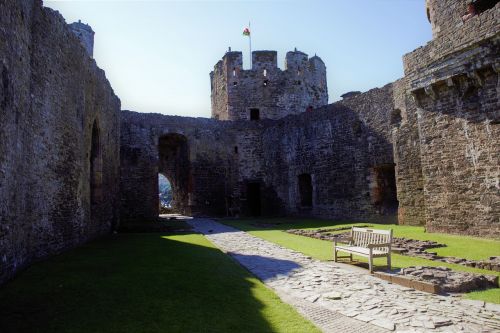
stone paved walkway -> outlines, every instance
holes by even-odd
[[[302,314],[325,332],[362,333],[395,331],[400,332],[500,332],[500,306],[479,301],[462,300],[452,297],[440,296],[417,291],[380,280],[361,270],[334,263],[315,260],[300,253],[253,236],[249,234],[207,219],[195,219],[188,222],[223,251],[229,254],[277,293],[286,302],[292,305]]]

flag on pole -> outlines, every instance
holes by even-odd
[[[245,28],[243,31],[243,35],[246,36],[250,36],[250,30],[249,28]]]

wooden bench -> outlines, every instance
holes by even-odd
[[[350,237],[346,240],[349,242],[334,240],[334,260],[336,263],[338,258],[350,258],[351,262],[353,254],[369,258],[369,269],[370,273],[373,273],[373,258],[382,257],[387,257],[387,265],[388,269],[391,269],[391,254],[392,230],[379,230],[362,228],[352,227]],[[337,256],[338,251],[350,253],[350,256]],[[337,245],[337,243],[344,243],[347,245]]]

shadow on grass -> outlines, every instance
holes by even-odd
[[[249,273],[220,251],[212,247],[204,237],[196,234],[164,237],[159,234],[119,234],[87,245],[33,266],[24,272],[16,279],[0,288],[0,332],[194,332],[269,332],[277,330],[266,316],[270,316],[279,321],[284,316],[283,321],[295,315],[300,323],[305,321],[289,308],[275,310],[276,304],[263,304],[262,299],[275,295],[258,283]]]

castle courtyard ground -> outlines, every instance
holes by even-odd
[[[458,297],[434,295],[399,286],[376,278],[360,267],[327,261],[331,255],[331,243],[283,232],[290,224],[299,228],[317,228],[333,222],[322,220],[268,220],[269,228],[264,225],[266,220],[222,220],[225,224],[207,219],[195,219],[187,221],[194,229],[174,236],[160,233],[136,234],[116,234],[32,266],[15,279],[0,289],[0,332],[283,332],[461,332],[495,332],[500,330],[500,305]],[[498,288],[478,293],[481,299],[498,298]],[[499,247],[497,241],[483,240],[492,243],[481,250],[485,256]],[[406,227],[381,225],[380,228],[395,227],[397,236]],[[394,266],[406,265],[395,256]],[[179,228],[184,228],[183,222],[172,222]],[[418,236],[418,231],[410,228],[408,232]],[[471,237],[468,242],[482,242]],[[248,231],[237,230],[228,223]],[[428,233],[431,238],[441,236]]]

